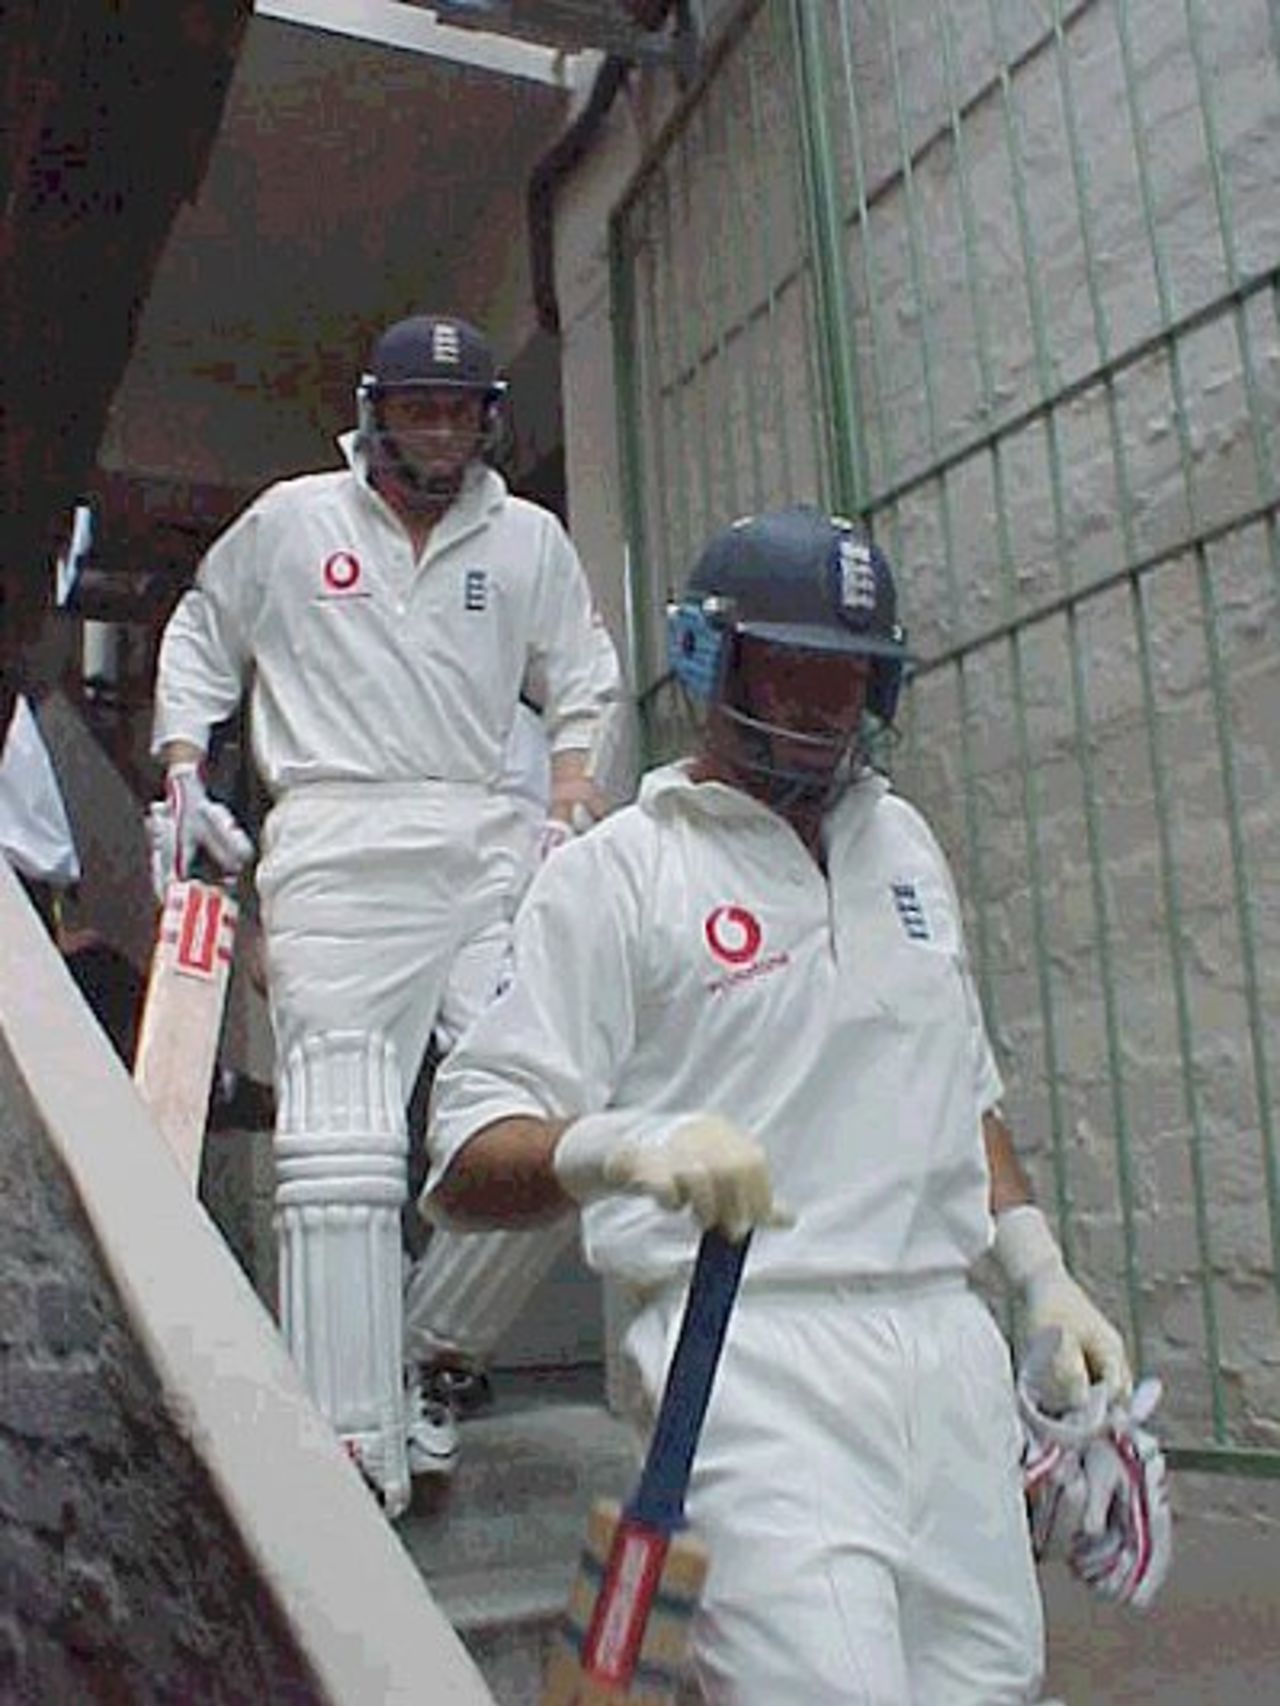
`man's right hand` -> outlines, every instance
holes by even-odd
[[[690,1208],[702,1227],[718,1229],[735,1242],[756,1226],[786,1226],[792,1218],[774,1201],[766,1153],[758,1141],[721,1116],[704,1111],[676,1119],[661,1135],[645,1138],[641,1134],[644,1117],[613,1110],[576,1119],[559,1137],[553,1164],[562,1189],[581,1202],[614,1192],[647,1194],[667,1209]]]
[[[197,857],[202,851],[219,872],[229,876],[237,874],[253,854],[253,843],[228,807],[208,796],[198,764],[187,760],[172,764],[166,774],[166,802],[152,806],[148,816],[153,886],[161,899],[170,880],[185,880],[193,874]]]

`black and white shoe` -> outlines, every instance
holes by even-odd
[[[458,1439],[454,1413],[451,1407],[427,1389],[424,1379],[417,1370],[409,1370],[406,1379],[406,1431],[408,1466],[411,1477],[433,1476],[447,1477],[452,1475],[458,1456]]]
[[[483,1371],[452,1365],[438,1364],[422,1370],[423,1392],[430,1398],[446,1405],[456,1419],[464,1420],[491,1406],[493,1402],[493,1390],[488,1376]]]

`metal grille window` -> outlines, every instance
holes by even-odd
[[[705,534],[739,512],[814,497],[865,519],[897,562],[922,667],[909,693],[895,771],[949,846],[970,906],[971,945],[1024,1151],[1039,1133],[1063,1242],[1149,1366],[1166,1375],[1184,1463],[1280,1472],[1280,1176],[1276,1128],[1280,923],[1280,536],[1277,531],[1280,412],[1280,14],[1270,0],[1236,0],[1225,15],[1202,0],[894,0],[760,0],[744,5],[613,221],[614,296],[638,672],[657,749],[678,735],[662,680],[662,608]]]

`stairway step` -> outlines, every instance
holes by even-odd
[[[486,1579],[495,1602],[507,1590],[524,1592],[543,1574],[551,1602],[562,1596],[578,1556],[587,1510],[595,1497],[623,1497],[634,1479],[637,1461],[631,1431],[597,1404],[565,1403],[480,1417],[462,1424],[460,1459],[451,1483],[444,1489],[419,1482],[414,1508],[396,1525],[398,1534],[437,1598],[444,1604],[458,1594],[476,1614]]]
[[[436,1602],[453,1627],[461,1634],[472,1635],[497,1627],[519,1627],[553,1625],[564,1608],[577,1563],[576,1556],[544,1565],[461,1574],[432,1585]]]

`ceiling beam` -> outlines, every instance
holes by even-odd
[[[390,0],[255,0],[255,15],[431,56],[509,76],[565,88],[574,88],[577,72],[561,46],[551,47],[478,28],[458,27],[441,22],[434,9]]]

